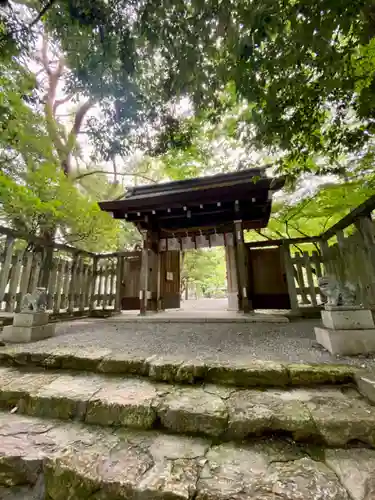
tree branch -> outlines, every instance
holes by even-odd
[[[41,19],[46,12],[53,6],[56,1],[57,0],[49,0],[45,6],[43,7],[34,20],[30,23],[29,28],[31,28],[37,24]]]
[[[263,234],[260,229],[256,229],[256,233],[265,238],[268,240],[272,240],[272,237],[270,237],[266,235]]]
[[[53,112],[54,116],[56,115],[56,111],[58,107],[62,105],[71,100],[73,96],[71,95],[69,95],[61,99],[55,101],[53,105]]]
[[[106,170],[94,170],[92,171],[86,172],[75,177],[73,180],[76,181],[88,176],[95,174],[105,174],[109,175],[112,173]],[[119,172],[121,173],[117,173],[117,175],[122,176],[127,176],[143,178],[145,180],[149,181],[153,183],[156,183],[156,181],[152,179],[151,178],[141,174],[129,173],[123,173]]]

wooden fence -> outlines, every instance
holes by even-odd
[[[323,299],[318,286],[318,278],[322,276],[324,272],[321,254],[316,251],[309,252],[306,251],[302,252],[297,252],[291,255],[291,262],[293,266],[294,281],[298,305],[310,305],[315,307],[322,304]]]
[[[120,310],[120,300],[117,284],[119,280],[118,272],[121,267],[117,264],[121,254],[97,254],[81,251],[64,245],[42,246],[38,239],[27,239],[13,231],[6,228],[0,228],[0,312],[14,313],[20,310],[23,297],[26,293],[34,291],[37,286],[44,286],[47,290],[47,309],[55,315],[66,314],[70,316],[84,315],[97,310]]]
[[[321,236],[321,247],[326,273],[335,277],[342,282],[348,281],[357,287],[357,302],[375,310],[375,227],[372,217],[372,211],[375,206],[375,195]]]
[[[132,258],[141,256],[139,252],[119,252],[111,254],[96,254],[79,250],[65,245],[55,244],[48,246],[39,239],[21,235],[7,228],[0,227],[0,312],[12,313],[20,310],[24,295],[39,286],[46,287],[48,296],[48,310],[55,315],[81,316],[91,314],[98,310],[121,310],[121,302],[124,297],[139,303],[139,275],[131,270]],[[375,195],[323,234],[314,238],[300,238],[292,240],[278,240],[258,242],[251,246],[282,246],[285,272],[292,309],[297,310],[303,305],[320,306],[323,301],[318,286],[318,278],[323,275],[332,275],[342,282],[348,281],[356,285],[358,302],[375,310],[375,228],[372,219],[372,212],[375,208]],[[298,250],[302,243],[303,251]]]

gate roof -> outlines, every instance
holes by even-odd
[[[233,231],[233,220],[242,220],[244,229],[255,229],[266,227],[271,213],[272,197],[273,192],[282,188],[285,182],[285,178],[271,178],[266,176],[263,169],[257,168],[231,173],[173,182],[141,186],[130,189],[122,200],[100,202],[99,206],[103,211],[112,212],[114,219],[125,219],[137,225],[138,229],[156,231],[161,238],[173,234],[209,234],[215,232],[221,233]]]

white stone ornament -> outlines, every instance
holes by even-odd
[[[333,277],[329,276],[323,276],[318,279],[318,284],[321,292],[327,299],[326,308],[330,306],[349,306],[355,304],[356,296],[356,287],[348,282],[344,284],[339,283],[337,279]]]
[[[319,286],[321,291],[327,298],[327,304],[321,314],[323,327],[315,327],[315,332],[316,340],[332,354],[337,355],[350,355],[367,354],[375,352],[375,325],[371,311],[359,305],[354,305],[356,297],[356,289],[352,284],[348,283],[342,285],[334,278],[327,276],[319,279]]]
[[[3,339],[8,342],[32,342],[45,339],[54,335],[55,325],[49,323],[49,315],[46,310],[47,306],[47,296],[45,288],[39,287],[33,293],[29,293],[24,296],[21,306],[21,312],[14,314],[13,325],[8,325],[3,328]]]
[[[27,313],[44,312],[47,308],[47,298],[46,289],[42,287],[38,287],[33,293],[27,293],[23,298],[21,306],[21,313]]]

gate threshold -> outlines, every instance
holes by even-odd
[[[286,313],[277,312],[273,313],[259,312],[255,312],[247,314],[239,313],[228,311],[217,312],[209,311],[200,311],[190,312],[178,310],[170,310],[163,312],[149,312],[145,315],[140,315],[138,311],[131,311],[124,312],[120,315],[111,318],[111,321],[127,322],[154,323],[243,323],[290,323]]]

